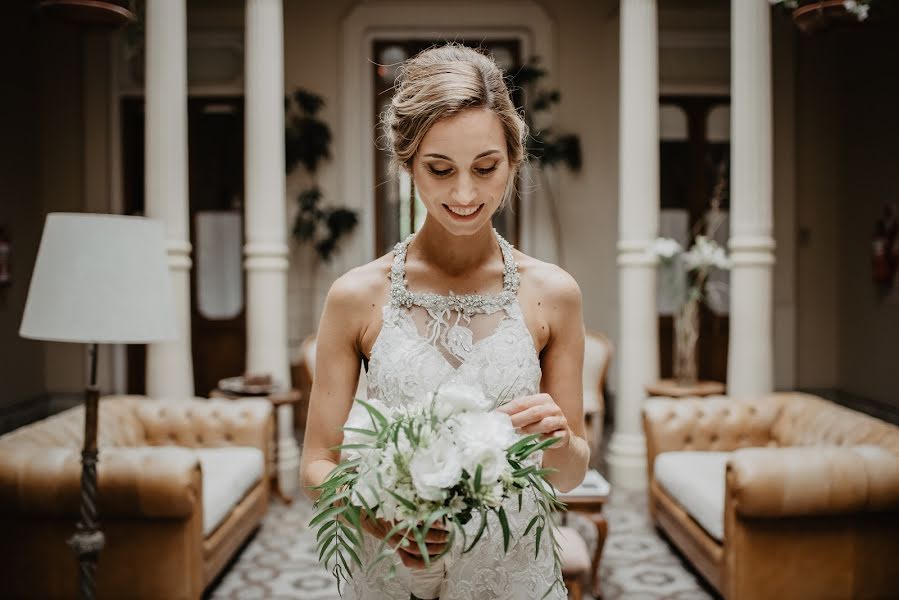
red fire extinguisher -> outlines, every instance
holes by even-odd
[[[11,245],[4,228],[0,228],[0,289],[4,289],[11,285],[12,281],[11,270],[11,261],[10,257],[11,251]]]

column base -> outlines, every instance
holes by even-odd
[[[610,440],[607,461],[610,479],[614,486],[619,486],[629,489],[646,489],[647,483],[645,437],[641,434],[615,432]]]
[[[277,454],[277,463],[275,467],[278,472],[278,490],[284,498],[294,498],[299,487],[300,454],[298,445],[293,433],[293,413],[291,405],[280,405],[276,414],[278,429]]]

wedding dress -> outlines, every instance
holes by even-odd
[[[414,234],[396,245],[389,300],[383,308],[383,326],[371,351],[368,369],[368,396],[393,406],[417,402],[443,383],[455,382],[480,386],[488,399],[511,398],[538,393],[541,374],[539,359],[516,297],[519,279],[510,244],[494,231],[504,259],[503,292],[484,295],[459,295],[409,291],[404,273],[406,250]],[[533,528],[523,539],[521,535],[536,512],[536,502],[531,494],[525,494],[521,513],[515,497],[504,503],[513,537],[508,552],[504,552],[501,527],[495,514],[488,512],[488,529],[473,550],[463,555],[459,537],[446,559],[446,576],[440,592],[440,600],[507,600],[540,599],[560,576],[554,562],[548,532],[542,536],[540,552],[535,560],[535,532]],[[388,577],[389,561],[381,561],[369,575],[355,568],[344,595],[360,600],[409,600],[410,572],[396,555],[392,560],[397,572],[393,578]],[[381,541],[365,532],[361,560],[364,565],[370,564]],[[547,598],[559,600],[568,598],[564,586],[559,582]],[[464,526],[471,541],[481,520],[477,515]]]

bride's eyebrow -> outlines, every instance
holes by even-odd
[[[447,156],[441,154],[433,153],[429,153],[422,156],[427,157],[441,159],[446,160],[450,162],[455,162]],[[473,160],[477,160],[483,157],[496,153],[500,153],[500,150],[495,149],[491,149],[483,152],[477,155]]]

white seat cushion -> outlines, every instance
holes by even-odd
[[[221,447],[219,448],[197,448],[195,451],[201,463],[202,477],[203,532],[205,537],[212,533],[262,476],[264,469],[264,455],[258,448],[248,447]]]
[[[585,573],[589,573],[591,566],[591,556],[584,540],[573,528],[566,526],[560,526],[555,532],[556,539],[560,546],[559,551],[561,566],[563,575],[572,575]]]
[[[723,541],[724,523],[725,469],[730,452],[677,451],[662,453],[656,457],[654,465],[654,477],[661,487],[684,508],[687,512],[707,532],[718,541]]]

